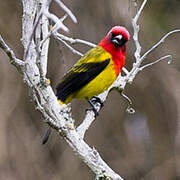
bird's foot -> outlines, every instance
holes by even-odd
[[[91,106],[92,107],[85,110],[88,111],[92,110],[94,112],[95,118],[99,115],[99,114],[95,106],[96,103],[99,103],[100,105],[100,110],[104,105],[100,98],[95,96],[93,96],[92,99],[88,100],[88,101]]]
[[[94,104],[99,103],[100,105],[100,110],[104,105],[102,101],[99,97],[95,96],[93,96],[91,100],[92,103]]]

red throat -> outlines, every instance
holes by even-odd
[[[113,43],[110,41],[108,37],[105,37],[103,40],[102,39],[98,45],[102,47],[108,52],[112,55],[112,59],[114,63],[114,67],[116,72],[117,77],[121,71],[123,66],[124,66],[125,62],[126,46],[124,45],[121,47],[115,47]]]

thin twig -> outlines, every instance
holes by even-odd
[[[47,2],[42,4],[42,6],[38,16],[36,19],[36,21],[35,21],[32,33],[31,33],[28,45],[26,49],[26,52],[24,56],[24,59],[26,59],[29,51],[30,46],[32,42],[34,34],[38,25],[43,14],[45,15],[52,20],[56,22],[60,21],[59,20],[59,18],[58,18],[54,15],[48,12],[49,5],[51,2],[51,0],[47,0]],[[68,31],[68,28],[63,24],[61,24],[61,28],[65,31]]]
[[[123,66],[122,70],[127,76],[129,73],[129,71],[124,67]]]
[[[57,37],[61,38],[63,40],[67,41],[72,44],[79,43],[87,45],[91,47],[96,47],[97,45],[87,41],[79,39],[74,39],[66,36],[59,33],[55,33],[54,36]]]
[[[55,0],[56,3],[67,13],[74,23],[77,23],[77,19],[76,18],[69,8],[63,4],[64,3],[60,0]]]
[[[145,5],[147,1],[148,0],[144,0],[140,8],[135,16],[132,20],[133,30],[134,28],[134,33],[133,38],[135,43],[136,49],[135,53],[134,54],[136,61],[137,62],[139,60],[141,52],[141,48],[138,38],[139,29],[139,25],[137,23],[138,20]]]
[[[45,78],[47,73],[47,67],[48,55],[49,43],[49,39],[47,39],[47,41],[40,47],[38,46],[41,51],[40,52],[40,63],[41,67],[40,68],[42,72],[42,74],[40,74],[42,78],[40,79],[44,82],[45,82]],[[48,35],[49,23],[48,19],[44,16],[42,16],[41,21],[41,31],[42,39],[43,39]]]
[[[56,38],[63,43],[67,48],[68,46],[68,50],[69,48],[73,53],[82,57],[83,55],[83,54],[76,50],[72,47],[65,41],[60,38]]]
[[[140,8],[135,16],[132,20],[132,24],[134,31],[134,33],[133,38],[135,43],[136,49],[135,53],[134,54],[136,61],[137,62],[133,64],[133,68],[130,70],[129,74],[126,75],[126,82],[131,83],[134,79],[137,73],[141,70],[140,67],[141,64],[146,57],[148,55],[156,48],[162,43],[163,43],[166,38],[170,35],[177,32],[180,32],[180,29],[175,30],[171,31],[161,38],[161,40],[153,46],[141,56],[141,46],[138,37],[139,29],[139,25],[137,23],[138,20],[147,1],[148,0],[144,0]],[[163,56],[162,59],[164,59]],[[160,61],[155,62],[156,63]]]
[[[43,13],[46,17],[50,19],[54,22],[57,23],[58,28],[59,26],[58,30],[59,28],[66,32],[69,32],[69,28],[68,30],[67,26],[65,26],[62,22],[62,20],[57,17],[57,16],[53,14],[48,11],[44,11]]]
[[[42,15],[42,13],[40,13],[38,17],[36,22],[35,23],[34,28],[33,26],[33,31],[32,32],[29,39],[29,43],[26,49],[25,55],[24,56],[25,61],[27,57],[27,55],[28,55],[32,40],[33,40],[34,32],[35,34],[36,28],[37,28]]]
[[[172,61],[172,55],[168,55],[164,56],[153,62],[145,65],[139,68],[140,72],[141,71],[146,68],[155,64],[163,60],[164,60],[171,59],[169,60],[168,61],[168,63],[169,65]]]
[[[23,61],[17,58],[16,57],[12,49],[6,44],[1,35],[0,36],[0,48],[3,49],[3,50],[7,55],[10,59],[10,63],[17,67],[18,69],[18,70],[22,71],[22,68],[24,68],[26,63]]]
[[[142,11],[144,8],[147,2],[147,0],[144,0],[141,6],[136,15],[133,19],[134,19],[134,20],[136,24],[138,20],[140,15],[141,15]]]
[[[122,92],[121,95],[128,103],[128,107],[126,108],[126,112],[128,112],[130,114],[136,113],[135,112],[134,108],[130,107],[132,106],[132,100],[126,95]]]
[[[147,51],[143,54],[145,55],[140,56],[138,61],[135,63],[134,63],[133,67],[129,73],[126,77],[126,79],[128,83],[132,83],[132,82],[134,79],[137,73],[141,70],[140,67],[141,64],[146,57],[148,55],[162,43],[164,42],[166,38],[170,36],[171,34],[175,33],[180,32],[180,29],[176,29],[178,30],[174,30],[169,32],[160,39],[160,41],[159,41]],[[164,59],[164,57],[161,58]],[[158,61],[159,63],[159,60]]]
[[[36,62],[38,69],[39,67],[40,78],[41,80],[45,79],[45,77],[43,71],[43,67],[42,69],[43,64],[41,60],[41,48],[40,50],[39,46],[41,39],[41,30],[42,18],[40,18],[39,19],[38,23],[36,23],[37,26],[35,31],[33,28],[34,36],[34,40],[37,45],[36,47],[37,55]],[[38,3],[37,8],[36,16],[39,17],[40,17],[39,14],[40,12],[41,14],[41,3]],[[33,40],[31,39],[33,35],[33,33],[31,35],[30,42]]]
[[[63,24],[64,19],[65,20],[67,16],[66,13],[62,18],[61,17],[57,23],[56,21],[56,23],[50,30],[46,37],[44,37],[44,38],[40,43],[40,47],[45,43],[48,38],[49,40],[49,38],[53,33],[59,29],[59,26],[62,24],[59,24],[59,22],[60,20]]]
[[[164,35],[160,40],[160,41],[153,46],[147,51],[146,51],[142,57],[141,57],[139,62],[141,63],[148,54],[149,54],[155,49],[162,43],[164,42],[166,38],[170,36],[170,35],[175,33],[180,32],[180,29],[175,29],[177,30],[173,30]]]

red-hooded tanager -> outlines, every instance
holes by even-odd
[[[93,48],[86,53],[67,73],[62,80],[58,85],[56,89],[58,94],[56,94],[60,104],[68,104],[71,100],[75,98],[80,99],[85,99],[89,100],[93,97],[107,90],[110,85],[115,81],[122,69],[125,63],[126,47],[126,43],[130,38],[129,32],[127,31],[125,27],[119,26],[115,26],[106,35],[95,48]],[[45,142],[43,144],[47,141],[48,137],[46,134]],[[91,101],[89,101],[92,105]]]

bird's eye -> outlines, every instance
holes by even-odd
[[[125,40],[123,36],[121,34],[117,35],[113,35],[112,33],[111,38],[111,40],[115,46],[122,46],[128,41],[126,40]]]

